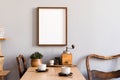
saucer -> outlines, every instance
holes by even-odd
[[[72,76],[73,73],[71,71],[70,74],[65,74],[61,72],[57,74],[59,74],[59,76]]]
[[[36,69],[37,72],[47,72],[48,70],[49,69],[44,70]]]

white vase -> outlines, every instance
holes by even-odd
[[[0,27],[0,38],[4,38],[4,28]]]

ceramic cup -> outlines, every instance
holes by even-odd
[[[39,70],[46,70],[46,64],[40,64],[38,67]]]
[[[71,70],[71,68],[69,67],[62,67],[61,70],[62,73],[66,74],[70,74]]]
[[[54,65],[54,60],[50,60],[50,65]]]

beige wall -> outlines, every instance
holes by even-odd
[[[45,6],[46,7],[53,6],[51,7],[61,6],[68,7],[68,45],[75,44],[76,48],[70,51],[73,53],[73,63],[77,65],[80,71],[86,76],[85,58],[88,54],[93,53],[97,53],[105,55],[110,55],[120,53],[120,24],[120,4],[119,6],[120,1],[118,0],[0,0],[0,27],[4,27],[5,29],[5,37],[9,38],[9,39],[2,42],[3,44],[2,48],[3,48],[2,52],[5,57],[5,61],[4,68],[7,69],[11,70],[11,72],[9,76],[8,75],[9,80],[18,80],[16,58],[19,54],[23,54],[28,58],[28,62],[30,61],[29,57],[34,51],[38,51],[44,54],[43,62],[48,64],[48,60],[53,58],[56,56],[60,56],[65,47],[59,47],[50,46],[42,47],[36,46],[36,8]],[[111,63],[104,62],[101,68],[105,70],[107,70],[106,64],[113,64]],[[116,66],[112,68],[114,69],[119,69],[118,65],[114,64]],[[95,62],[94,65],[98,64],[99,63]]]

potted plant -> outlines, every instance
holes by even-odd
[[[31,54],[30,59],[31,57],[31,65],[32,67],[36,67],[41,64],[42,64],[42,60],[43,56],[40,52],[33,52],[35,53]]]

